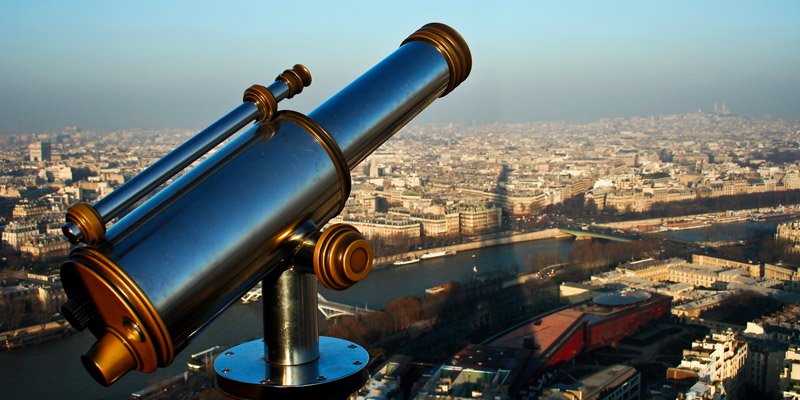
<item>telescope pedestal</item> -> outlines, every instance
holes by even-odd
[[[309,363],[289,366],[274,366],[265,361],[265,349],[263,340],[255,340],[238,345],[221,354],[214,363],[218,387],[228,394],[239,398],[258,399],[334,399],[345,398],[363,386],[368,377],[366,367],[370,356],[362,347],[346,340],[322,336],[319,343],[320,358]]]
[[[318,335],[316,277],[289,268],[273,280],[265,279],[262,284],[264,311],[264,339],[255,340],[234,346],[218,356],[214,363],[218,387],[230,396],[252,399],[274,398],[287,399],[343,399],[362,387],[368,378],[366,367],[370,355],[360,346],[346,340]]]

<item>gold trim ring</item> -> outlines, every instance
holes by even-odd
[[[454,89],[469,76],[472,66],[472,59],[470,50],[466,42],[460,34],[452,28],[442,23],[430,23],[425,25],[405,39],[401,44],[401,46],[413,41],[420,41],[431,45],[441,53],[447,62],[450,71],[450,75],[448,85],[446,89],[440,97],[443,97]]]
[[[350,194],[351,188],[351,181],[350,172],[347,161],[337,143],[327,131],[318,123],[309,117],[299,112],[288,110],[284,110],[278,113],[277,119],[284,119],[293,123],[301,127],[314,137],[326,151],[333,162],[340,178],[341,190],[341,196],[339,208],[337,214],[343,210]]]

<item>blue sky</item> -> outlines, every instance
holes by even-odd
[[[430,1],[385,2],[184,2],[16,1],[0,0],[0,130],[25,132],[56,129],[68,124],[97,129],[181,127],[202,128],[238,104],[244,89],[254,83],[268,83],[285,68],[299,62],[308,66],[314,77],[313,86],[284,106],[307,112],[394,50],[406,36],[428,21],[445,22],[459,31],[471,46],[474,66],[471,77],[454,92],[422,114],[422,120],[463,122],[589,120],[605,117],[681,113],[711,109],[714,102],[726,102],[734,113],[800,120],[800,1],[747,2],[743,1],[518,1],[500,2]]]

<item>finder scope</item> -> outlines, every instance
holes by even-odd
[[[265,340],[244,343],[220,355],[215,362],[218,387],[234,397],[331,398],[346,396],[365,382],[368,357],[362,347],[344,340],[317,336],[317,281],[327,288],[341,291],[364,279],[371,270],[373,251],[356,228],[341,224],[322,228],[343,209],[350,192],[350,171],[428,105],[454,90],[471,72],[471,55],[465,40],[449,26],[431,22],[410,35],[399,48],[309,114],[277,110],[277,103],[300,93],[311,81],[309,70],[299,64],[283,72],[270,87],[255,85],[247,90],[242,104],[94,205],[79,203],[69,209],[63,231],[72,243],[86,243],[74,249],[60,271],[68,300],[61,309],[72,326],[80,330],[88,328],[98,340],[80,357],[87,371],[101,384],[110,385],[132,370],[151,372],[168,364],[205,326],[259,282],[263,282]],[[252,121],[254,124],[156,194],[156,188]],[[150,198],[106,229],[106,224],[146,196]]]

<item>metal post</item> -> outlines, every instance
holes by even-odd
[[[314,275],[299,273],[294,268],[290,268],[285,271],[273,282],[264,281],[262,287],[264,321],[264,337],[269,362],[271,366],[285,366],[305,364],[313,361],[319,358],[317,308],[317,279]]]
[[[275,277],[266,277],[262,283],[264,326],[264,339],[247,342],[233,347],[219,356],[214,363],[218,387],[228,394],[238,398],[325,399],[343,399],[363,386],[368,377],[366,367],[370,357],[361,346],[346,340],[318,335],[317,308],[317,284],[315,275],[298,272],[305,269],[294,266],[285,270]]]

